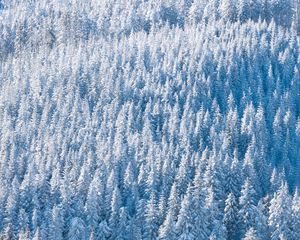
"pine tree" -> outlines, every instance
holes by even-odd
[[[182,200],[180,209],[177,222],[176,223],[176,232],[179,239],[188,239],[187,237],[191,238],[189,239],[193,239],[196,237],[192,234],[196,231],[194,229],[193,216],[193,212],[191,207],[192,205],[192,200],[191,187],[189,186],[187,190],[186,194]]]
[[[51,222],[49,228],[49,238],[53,239],[62,240],[63,238],[63,225],[64,223],[62,217],[62,210],[58,208],[60,207],[54,206],[52,210],[52,217]]]
[[[32,239],[33,240],[42,240],[41,231],[40,233],[40,228],[37,228]]]
[[[235,8],[236,4],[234,0],[222,0],[220,6],[220,14],[225,21],[235,21],[236,19],[236,10]]]
[[[75,240],[78,239],[86,239],[87,235],[86,231],[86,227],[82,219],[78,218],[79,217],[74,217],[71,221],[68,232],[67,237],[69,239]]]
[[[172,208],[170,208],[166,216],[166,218],[165,220],[159,229],[159,233],[158,238],[163,240],[170,239],[175,240],[176,238],[175,223],[174,214]]]
[[[87,216],[87,220],[89,228],[91,229],[96,227],[100,221],[104,216],[104,212],[103,207],[99,203],[103,201],[104,199],[103,195],[104,193],[104,187],[102,183],[102,179],[100,177],[100,173],[96,172],[92,181],[91,181],[87,195],[87,199],[85,205],[85,212]]]
[[[282,147],[284,143],[283,142],[283,125],[284,125],[282,121],[282,112],[280,108],[276,111],[276,113],[273,123],[273,142],[274,140],[273,149],[274,153],[277,153],[273,155],[274,157],[274,164],[279,165],[281,164],[282,154],[283,154]]]
[[[111,235],[111,231],[112,231],[109,227],[106,221],[107,220],[104,220],[100,222],[96,230],[95,237],[95,239],[104,240],[104,239],[108,239]]]
[[[230,170],[227,175],[225,185],[225,190],[227,194],[231,193],[231,192],[236,196],[234,197],[239,197],[240,193],[240,189],[242,184],[241,181],[241,165],[238,159],[238,153],[236,148],[234,151],[234,157],[231,163]]]
[[[133,170],[132,163],[130,162],[127,167],[125,172],[124,181],[124,195],[126,199],[125,201],[125,205],[127,209],[129,214],[132,215],[135,213],[135,207],[137,199],[137,190],[135,181],[134,177],[135,178]]]
[[[198,237],[204,239],[209,237],[209,217],[208,210],[205,206],[205,189],[203,188],[201,176],[199,171],[197,171],[194,178],[193,182],[192,199],[191,209],[195,210],[192,212],[194,229],[193,235]]]
[[[287,184],[283,182],[282,183],[282,184],[278,191],[275,194],[273,198],[270,203],[270,213],[268,221],[272,233],[271,235],[271,239],[279,239],[282,237],[289,239],[291,238],[291,222],[292,218],[291,205],[291,200],[289,195],[288,194]]]
[[[28,240],[30,237],[30,233],[29,229],[24,229],[26,228],[22,229],[19,231],[18,240]]]
[[[118,227],[117,225],[115,236],[117,237],[114,239],[132,239],[132,232],[130,228],[132,227],[130,223],[130,220],[125,208],[123,206],[120,210],[120,214],[118,222]]]
[[[268,197],[265,197],[258,202],[257,208],[256,225],[254,228],[256,231],[257,238],[264,239],[268,238],[269,234],[268,227]]]
[[[251,184],[249,180],[250,179],[246,179],[243,186],[242,185],[241,195],[239,199],[240,208],[239,213],[240,218],[241,222],[241,232],[242,236],[244,235],[247,230],[248,229],[256,226],[256,220],[257,210],[255,200],[256,202],[256,193]]]
[[[244,238],[242,239],[245,240],[259,240],[259,238],[257,236],[256,232],[254,228],[250,228],[246,233]]]
[[[119,216],[121,205],[121,198],[119,189],[116,185],[115,187],[112,194],[111,203],[111,207],[110,212],[111,212],[109,220],[109,227],[116,230],[119,223]],[[112,233],[113,237],[116,237],[117,232],[115,231],[113,232]]]
[[[18,219],[19,227],[18,226],[19,232],[19,238],[24,239],[25,239],[28,234],[28,238],[29,236],[29,222],[28,213],[24,210],[26,209],[21,208],[19,211]]]
[[[292,238],[297,239],[300,237],[300,234],[298,230],[300,226],[300,199],[298,191],[298,189],[296,189],[292,202]]]
[[[243,111],[243,116],[241,122],[241,134],[242,134],[241,138],[241,142],[240,147],[243,155],[246,151],[247,147],[251,141],[252,139],[252,135],[254,134],[255,120],[255,110],[252,102],[246,106],[244,112]]]
[[[1,233],[0,238],[2,240],[6,240],[15,239],[15,235],[13,229],[12,223],[8,223],[6,227],[5,227]]]
[[[208,238],[213,240],[217,239],[223,240],[227,239],[226,233],[226,229],[225,227],[220,221],[216,220],[212,223],[213,228],[212,226],[212,231],[210,237]]]
[[[249,9],[248,4],[250,3],[245,0],[239,0],[238,3],[237,7],[238,17],[241,22],[244,22],[248,20],[250,16],[249,15]]]
[[[225,206],[224,213],[223,223],[227,230],[227,238],[232,239],[236,239],[238,235],[238,228],[239,224],[238,213],[238,205],[236,201],[235,197],[233,193],[230,193],[227,198],[225,202]]]
[[[0,176],[0,239],[201,239],[298,239],[299,217],[297,194],[291,200],[291,194],[300,183],[300,154],[299,53],[298,22],[299,0],[194,0],[64,1],[50,0],[38,1],[0,0]]]
[[[12,223],[16,221],[17,217],[17,212],[19,205],[19,183],[17,178],[16,176],[13,180],[12,185],[12,190],[8,195],[8,196],[5,208],[6,212],[6,220],[8,223]]]
[[[146,239],[152,240],[157,238],[158,222],[158,211],[154,193],[152,193],[150,198],[148,201],[145,213],[145,224],[144,228],[143,238]]]

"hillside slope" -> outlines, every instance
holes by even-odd
[[[0,15],[0,239],[219,239],[296,239],[300,239],[300,200],[298,190],[300,183],[300,84],[299,73],[300,63],[295,1],[241,1],[228,0],[218,1],[146,1],[15,1],[3,1]]]

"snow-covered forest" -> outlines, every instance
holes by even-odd
[[[0,0],[0,240],[60,240],[64,239],[77,240],[180,240],[300,240],[300,120],[300,29],[298,0],[53,0]]]

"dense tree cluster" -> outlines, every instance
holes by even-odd
[[[174,1],[140,0],[123,1],[11,0],[2,0],[0,11],[0,239],[57,239],[201,239],[260,240],[300,239],[300,199],[298,189],[300,185],[300,61],[295,0],[226,0],[203,1],[181,0]]]

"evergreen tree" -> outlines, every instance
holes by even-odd
[[[236,8],[235,10],[236,5],[235,0],[222,0],[220,6],[220,14],[225,21],[235,21],[236,17]]]
[[[145,224],[147,224],[143,227],[145,228],[143,235],[144,238],[152,240],[157,238],[158,224],[158,213],[157,204],[155,198],[154,193],[152,193],[150,198],[148,201],[145,213]]]
[[[238,205],[236,201],[235,197],[233,193],[230,193],[227,198],[225,202],[225,206],[224,213],[223,223],[227,230],[227,238],[232,239],[236,239],[238,235],[238,227],[239,223],[238,214]]]
[[[58,0],[38,1],[0,0],[0,239],[234,239],[299,239],[299,207],[298,194],[300,167],[299,40],[299,0],[229,0],[103,1],[68,1]]]
[[[79,217],[74,217],[71,221],[71,225],[69,226],[69,230],[67,236],[68,239],[85,239],[87,237],[86,228],[86,227],[82,219],[78,218]]]
[[[271,239],[283,239],[281,238],[290,239],[291,237],[291,222],[292,218],[291,205],[291,200],[289,195],[288,194],[287,184],[283,182],[282,181],[282,185],[274,195],[274,196],[270,203],[270,213],[268,221],[269,225],[271,229]]]
[[[196,237],[192,234],[196,231],[194,231],[193,214],[191,206],[192,202],[191,187],[189,186],[187,190],[187,192],[182,201],[178,217],[178,219],[176,223],[176,232],[179,239],[188,239],[193,239]]]
[[[112,229],[117,229],[117,227],[119,223],[119,216],[121,205],[121,198],[120,194],[119,189],[116,185],[113,191],[111,202],[111,207],[110,212],[111,212],[109,220],[109,227]],[[116,237],[117,232],[115,231],[113,232],[112,233],[113,237]]]
[[[99,240],[108,239],[111,235],[111,229],[109,228],[107,223],[106,220],[103,220],[103,221],[99,223],[97,230],[96,228],[95,239],[101,239]]]
[[[0,240],[1,239],[2,240],[6,240],[15,239],[15,235],[13,231],[13,228],[12,223],[8,223],[6,227],[5,227],[1,233],[0,237],[1,236]]]
[[[102,218],[104,217],[103,208],[99,203],[103,201],[104,199],[103,195],[104,191],[104,187],[102,184],[102,179],[100,179],[100,173],[96,172],[92,181],[91,181],[87,195],[87,199],[85,205],[85,210],[87,217],[88,225],[91,229],[96,227]]]
[[[192,212],[193,218],[194,227],[194,231],[193,235],[204,239],[209,237],[209,217],[208,210],[205,206],[205,192],[202,184],[201,183],[202,181],[201,176],[199,171],[197,171],[193,181],[193,184],[192,189],[193,187],[192,196],[192,202],[191,207],[194,211]]]
[[[21,229],[19,232],[18,240],[26,240],[30,238],[30,233],[29,229]]]
[[[52,210],[52,217],[49,229],[50,229],[49,234],[49,238],[52,239],[62,240],[63,238],[63,224],[64,224],[61,213],[63,211],[56,206],[54,206]]]
[[[298,191],[298,189],[296,189],[292,202],[292,238],[296,239],[300,237],[300,234],[298,230],[300,226],[300,199]]]
[[[247,178],[242,187],[241,194],[239,201],[240,207],[239,214],[241,222],[241,232],[242,236],[244,235],[246,231],[252,227],[255,227],[256,225],[257,208],[256,207],[256,195],[255,191],[250,183],[249,178],[248,180]]]
[[[161,239],[165,239],[163,240],[170,239],[176,239],[175,222],[173,210],[170,208],[166,216],[166,218],[165,220],[159,229],[159,233],[158,238]]]
[[[234,157],[231,163],[230,170],[227,175],[225,185],[225,189],[227,194],[231,193],[231,192],[233,193],[235,197],[239,197],[240,193],[240,189],[242,184],[241,181],[242,180],[241,175],[241,165],[238,159],[238,153],[236,149],[235,149],[234,153]]]
[[[35,240],[42,240],[41,231],[40,233],[40,228],[37,228],[32,239]]]
[[[259,238],[257,236],[256,232],[254,228],[250,228],[246,233],[243,239],[244,240],[259,240]]]

